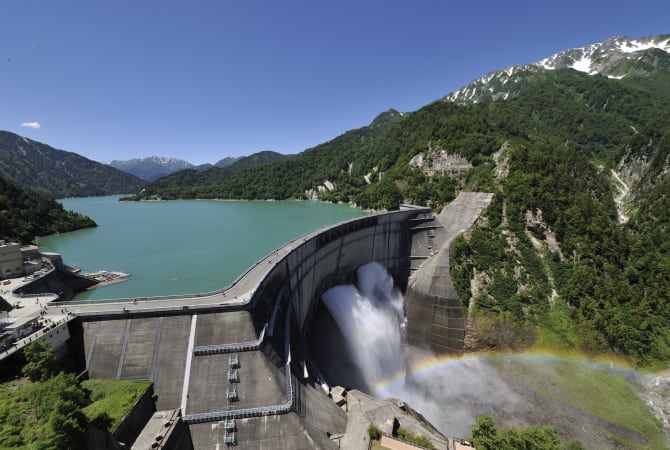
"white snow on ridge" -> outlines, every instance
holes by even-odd
[[[579,60],[576,60],[570,67],[574,69],[582,72],[591,73],[591,67],[592,61],[590,57],[583,57]]]
[[[552,70],[562,67],[569,67],[579,71],[591,74],[598,73],[593,67],[593,58],[599,54],[610,51],[618,51],[622,53],[630,54],[654,48],[657,48],[670,53],[670,38],[661,41],[652,39],[633,40],[623,37],[619,37],[609,39],[602,43],[592,44],[582,48],[576,48],[560,52],[533,64],[545,69]]]
[[[632,53],[640,51],[647,50],[653,48],[657,48],[665,51],[670,53],[670,39],[668,39],[664,42],[644,41],[636,41],[634,40],[625,42],[619,47],[620,51],[627,53]]]
[[[624,59],[632,59],[636,56],[642,57],[641,52],[654,48],[670,53],[670,34],[634,40],[624,36],[618,36],[610,38],[600,43],[591,44],[584,47],[565,50],[534,63],[521,66],[514,66],[490,73],[447,95],[445,99],[459,102],[476,101],[476,91],[485,92],[496,97],[495,88],[489,84],[496,79],[500,86],[505,86],[511,80],[518,83],[519,79],[516,74],[520,71],[542,68],[548,70],[555,70],[568,67],[587,74],[592,75],[600,73],[613,79],[621,79],[625,75],[613,75],[608,72],[617,61]],[[504,98],[508,96],[510,92],[504,92]]]
[[[640,42],[635,41],[625,42],[622,46],[618,47],[622,52],[629,53],[633,53],[638,51],[650,49],[655,47],[654,43],[648,43],[644,44]]]

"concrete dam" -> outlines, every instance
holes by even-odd
[[[348,415],[325,394],[321,384],[329,381],[319,361],[346,356],[334,351],[325,354],[320,344],[324,337],[337,335],[320,296],[329,288],[354,281],[356,268],[375,260],[387,270],[406,299],[407,345],[438,353],[461,353],[466,325],[459,299],[449,279],[449,247],[454,237],[468,229],[491,201],[491,194],[463,193],[437,216],[423,207],[367,216],[315,231],[284,245],[249,269],[227,289],[202,295],[84,302],[62,302],[56,305],[71,314],[69,350],[79,367],[87,370],[90,378],[152,380],[156,397],[156,408],[160,411],[180,409],[195,449],[209,449],[234,443],[241,449],[289,449],[338,448],[334,438],[346,434]]]

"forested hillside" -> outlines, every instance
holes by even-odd
[[[73,212],[65,211],[61,204],[40,194],[21,189],[12,183],[0,178],[0,238],[25,244],[31,243],[36,236],[42,236],[96,226],[95,222],[89,218]]]
[[[403,200],[439,208],[453,197],[455,189],[486,185],[480,177],[488,177],[486,168],[493,154],[505,141],[519,139],[524,140],[553,139],[578,146],[581,154],[595,161],[611,166],[623,154],[625,140],[634,136],[634,129],[654,117],[655,113],[663,108],[664,97],[652,96],[647,89],[615,80],[590,76],[567,69],[539,73],[521,94],[507,101],[485,102],[464,106],[445,101],[435,102],[413,113],[403,115],[393,111],[383,114],[368,127],[350,131],[326,143],[278,163],[243,171],[234,176],[223,177],[211,170],[203,173],[188,172],[162,180],[145,188],[139,199],[155,196],[165,199],[188,198],[271,199],[306,198],[308,190],[320,190],[320,198],[326,200],[352,202],[364,207],[393,209]],[[465,176],[427,177],[424,172],[408,165],[412,157],[428,150],[429,146],[466,158],[476,167],[466,182]],[[652,85],[653,78],[647,77],[647,86]],[[318,187],[329,183],[333,186],[327,189]]]
[[[49,146],[6,131],[0,131],[0,177],[11,181],[21,187],[55,198],[93,196],[119,194],[137,192],[143,184],[139,178],[103,164],[95,162],[74,153],[55,149]]]
[[[197,168],[184,170],[162,177],[150,185],[143,191],[143,195],[150,196],[153,192],[160,191],[169,191],[175,193],[184,191],[184,198],[192,198],[186,193],[189,188],[196,186],[205,186],[219,183],[229,177],[242,172],[274,163],[285,160],[288,156],[270,151],[263,151],[246,157],[236,158],[230,158],[219,161],[216,165],[204,170],[200,170]],[[163,199],[170,199],[175,198],[171,195],[166,195]]]
[[[487,105],[489,109],[505,110],[537,98],[532,110],[513,115],[513,123],[533,132],[511,139],[508,148],[495,164],[497,177],[493,181],[496,200],[476,229],[454,243],[452,275],[470,320],[468,342],[471,347],[516,347],[534,344],[599,352],[616,352],[646,367],[670,362],[670,309],[667,304],[670,281],[670,239],[667,202],[670,184],[670,113],[665,99],[641,95],[618,84],[595,77],[573,85],[569,97],[557,97],[542,84],[512,100]],[[622,224],[614,202],[615,188],[609,168],[616,166],[621,170],[620,160],[631,162],[643,160],[636,171],[628,171],[633,195],[626,206],[630,219]],[[584,99],[585,108],[563,103],[570,97]]]
[[[509,148],[509,175],[484,221],[470,234],[454,243],[452,274],[461,298],[471,314],[474,347],[486,346],[503,347],[525,346],[539,340],[547,345],[596,351],[616,351],[629,356],[641,364],[670,360],[670,309],[666,305],[670,268],[667,204],[662,205],[662,195],[668,195],[668,179],[659,184],[639,204],[639,208],[627,225],[618,224],[607,175],[582,156],[564,149],[557,143],[529,148]]]
[[[384,135],[394,124],[403,119],[403,115],[395,111],[389,111],[382,114],[368,127],[350,131],[328,142],[307,150],[298,155],[273,164],[263,165],[239,172],[234,176],[227,176],[226,170],[238,166],[243,161],[238,161],[223,169],[211,169],[200,174],[188,172],[164,179],[147,186],[137,198],[141,199],[157,197],[164,199],[220,198],[235,199],[275,199],[304,198],[306,190],[314,188],[328,180],[339,180],[343,173],[353,172],[360,173],[370,164],[360,160],[367,146],[380,136]],[[388,156],[386,164],[390,166],[396,161],[392,154]],[[346,187],[340,187],[340,191],[347,191]],[[364,183],[362,175],[358,184]],[[339,197],[347,197],[345,192]],[[375,162],[371,158],[369,163]]]
[[[385,113],[370,126],[350,132],[282,162],[248,170],[218,182],[150,189],[145,194],[168,198],[306,198],[306,191],[319,189],[320,199],[353,202],[365,207],[394,209],[403,201],[440,208],[462,189],[495,192],[495,200],[474,231],[454,244],[453,278],[470,318],[467,342],[471,348],[528,346],[534,344],[619,353],[645,366],[670,361],[670,309],[666,304],[670,282],[670,235],[668,225],[670,101],[666,91],[653,88],[668,76],[664,71],[624,80],[588,75],[569,69],[551,71],[542,71],[524,80],[525,88],[511,99],[460,105],[445,100],[435,102],[411,114]],[[456,155],[472,164],[472,171],[433,170],[438,153]],[[630,190],[619,211],[616,204],[617,185],[611,180],[614,169],[630,184]],[[409,164],[418,155],[423,155],[423,167]],[[631,218],[620,224],[620,213]]]

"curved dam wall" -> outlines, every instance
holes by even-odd
[[[310,356],[310,327],[322,327],[323,321],[315,320],[321,307],[321,295],[332,286],[353,283],[357,267],[374,261],[384,266],[406,298],[407,336],[409,344],[438,354],[462,352],[465,333],[465,319],[462,305],[450,279],[450,247],[455,237],[469,229],[492,200],[492,194],[480,193],[462,193],[437,216],[427,209],[412,209],[366,217],[334,226],[303,242],[295,242],[295,247],[267,274],[255,292],[250,305],[258,326],[268,323],[268,335],[277,353],[286,359],[289,344],[292,356],[303,368],[303,374],[311,375],[316,368]]]
[[[303,376],[305,364],[309,375],[314,370],[309,353],[307,337],[316,314],[321,306],[321,294],[333,286],[354,282],[356,268],[374,261],[385,267],[393,277],[397,286],[404,292],[417,257],[412,253],[415,242],[429,242],[426,229],[415,226],[434,219],[432,213],[426,209],[412,209],[361,218],[332,227],[303,242],[295,242],[295,247],[273,269],[261,282],[250,302],[251,310],[258,327],[268,323],[266,335],[279,357],[287,358],[289,345],[293,364],[297,362]]]
[[[408,341],[413,346],[441,351],[461,352],[463,315],[460,306],[451,308],[447,317],[439,305],[440,299],[455,295],[448,282],[448,249],[452,238],[463,230],[462,225],[473,223],[483,208],[468,208],[436,216],[427,209],[410,209],[368,216],[328,227],[295,240],[260,261],[228,288],[217,292],[189,297],[169,297],[136,302],[132,299],[101,302],[63,303],[77,318],[70,326],[76,329],[70,347],[92,378],[145,379],[153,381],[159,410],[181,409],[185,416],[206,418],[188,423],[195,449],[210,448],[218,442],[220,430],[212,425],[225,413],[240,418],[237,435],[239,448],[337,448],[330,436],[345,433],[346,414],[324,395],[319,384],[323,380],[312,355],[321,349],[311,341],[325,312],[320,296],[332,286],[354,283],[356,268],[374,261],[385,267],[407,299]],[[239,358],[239,379],[230,382],[232,354]],[[278,412],[259,416],[234,412],[269,409]],[[226,395],[237,388],[233,403]],[[220,349],[211,353],[198,351],[204,348]],[[278,436],[282,436],[282,445],[278,447]]]
[[[416,270],[411,273],[405,292],[405,303],[407,318],[407,339],[409,344],[438,354],[462,352],[465,335],[466,321],[463,312],[464,308],[454,287],[450,276],[451,262],[450,252],[453,241],[456,237],[470,229],[483,211],[489,206],[493,198],[493,193],[462,193],[442,210],[434,222],[426,222],[426,233],[418,235],[412,250],[415,255],[430,247],[430,257],[423,261]],[[431,229],[430,225],[438,225]]]

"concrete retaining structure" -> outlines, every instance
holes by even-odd
[[[188,428],[181,419],[180,410],[173,410],[169,411],[162,411],[154,413],[145,428],[132,446],[132,450],[151,450],[155,449],[166,450],[193,450],[192,440]]]
[[[240,448],[337,448],[330,436],[345,433],[347,415],[321,391],[319,372],[310,355],[310,328],[321,307],[321,294],[332,286],[352,282],[358,267],[376,260],[390,272],[401,291],[408,291],[415,299],[407,305],[409,319],[419,322],[410,335],[410,344],[441,350],[458,351],[463,341],[459,330],[454,334],[450,327],[463,328],[461,308],[448,304],[440,305],[440,299],[455,295],[448,281],[448,264],[430,262],[448,260],[444,225],[428,209],[411,209],[364,217],[332,226],[293,241],[261,261],[253,270],[263,273],[255,280],[239,279],[252,288],[241,301],[229,294],[237,288],[234,284],[229,290],[186,299],[195,303],[182,305],[179,298],[169,297],[169,303],[157,300],[147,307],[131,300],[123,306],[107,303],[104,310],[66,305],[78,317],[72,335],[80,337],[82,343],[69,346],[80,353],[79,358],[92,378],[147,379],[154,382],[158,410],[181,409],[184,421],[188,422],[194,448],[213,448],[223,442],[221,427],[228,418],[237,422],[236,443]],[[418,333],[430,321],[429,334]],[[229,375],[236,370],[236,378]]]
[[[156,411],[155,403],[153,397],[154,393],[153,386],[150,386],[133,406],[132,408],[119,424],[112,432],[112,436],[120,443],[124,444],[126,448],[130,447],[135,441],[142,431],[142,430],[152,416]]]
[[[492,200],[492,194],[484,193],[461,193],[458,198],[444,208],[440,214],[431,221],[427,221],[420,226],[431,228],[432,232],[422,235],[416,235],[412,248],[415,254],[428,254],[427,258],[420,264],[410,277],[405,295],[407,320],[407,335],[408,343],[437,354],[452,353],[462,353],[465,334],[465,319],[461,303],[452,283],[450,275],[451,260],[450,256],[451,244],[456,237],[470,228]]]

